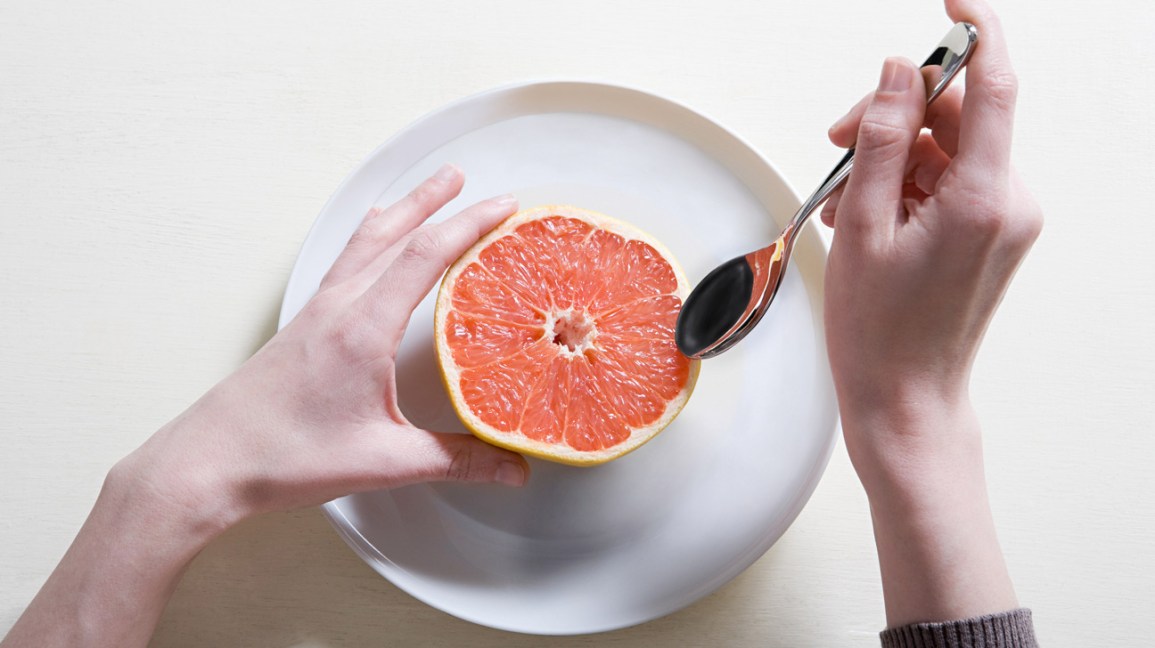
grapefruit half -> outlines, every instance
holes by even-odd
[[[700,363],[681,354],[674,341],[674,326],[690,286],[670,252],[651,236],[619,220],[571,206],[551,205],[520,211],[482,238],[449,268],[439,289],[435,315],[435,346],[443,380],[458,416],[475,435],[495,445],[540,458],[573,465],[595,465],[618,458],[652,439],[676,417],[691,396]]]

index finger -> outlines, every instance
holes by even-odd
[[[321,282],[321,290],[331,285],[345,281],[366,269],[380,253],[439,210],[460,193],[464,182],[464,176],[459,168],[451,164],[444,164],[433,177],[427,179],[396,203],[386,208],[373,207],[367,214]]]
[[[477,203],[444,222],[425,226],[415,231],[391,265],[360,298],[364,312],[370,322],[382,332],[385,339],[398,340],[412,312],[451,264],[483,236],[516,211],[517,201],[511,194]]]
[[[1018,84],[1008,56],[1001,24],[997,16],[985,0],[946,0],[946,11],[953,20],[970,22],[977,25],[979,40],[967,68],[965,93],[960,123],[957,161],[962,168],[986,168],[981,172],[988,175],[992,169],[1000,175],[1009,171],[1014,112]]]

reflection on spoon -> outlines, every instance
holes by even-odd
[[[742,257],[737,257],[717,267],[706,276],[689,296],[683,306],[675,332],[675,340],[681,352],[694,357],[687,349],[705,349],[732,329],[747,312],[751,295],[761,294],[769,286],[771,290],[776,290],[782,266],[782,250],[786,245],[781,237],[771,245]],[[756,277],[760,285],[755,285]]]

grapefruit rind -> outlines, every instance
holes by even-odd
[[[556,216],[577,219],[620,236],[627,240],[639,240],[653,247],[670,266],[677,280],[677,290],[672,293],[684,302],[691,288],[681,268],[670,251],[653,237],[636,227],[604,214],[567,205],[545,205],[520,211],[507,219],[483,237],[450,266],[442,280],[436,302],[434,331],[436,352],[442,381],[451,398],[451,403],[459,419],[476,436],[491,444],[516,452],[555,462],[576,466],[593,466],[616,459],[629,453],[651,440],[674,420],[685,406],[695,386],[700,370],[700,360],[690,360],[687,380],[679,394],[667,402],[663,414],[656,420],[644,426],[632,429],[629,439],[599,451],[580,451],[563,444],[541,442],[518,433],[501,431],[481,420],[468,406],[460,388],[459,371],[446,341],[445,327],[448,314],[452,308],[452,287],[462,270],[478,259],[480,253],[496,240],[509,234],[525,223],[541,218]]]

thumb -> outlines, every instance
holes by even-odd
[[[865,110],[858,131],[854,166],[839,205],[838,227],[857,229],[863,234],[888,231],[895,224],[895,217],[902,208],[902,190],[909,154],[923,123],[926,106],[925,85],[915,65],[906,59],[892,58],[885,61],[877,89]]]
[[[391,448],[391,466],[394,473],[389,481],[400,484],[434,481],[458,481],[499,483],[511,486],[522,486],[528,477],[529,467],[525,459],[517,454],[489,444],[471,435],[451,433],[439,433],[413,428],[404,435],[404,440]]]

